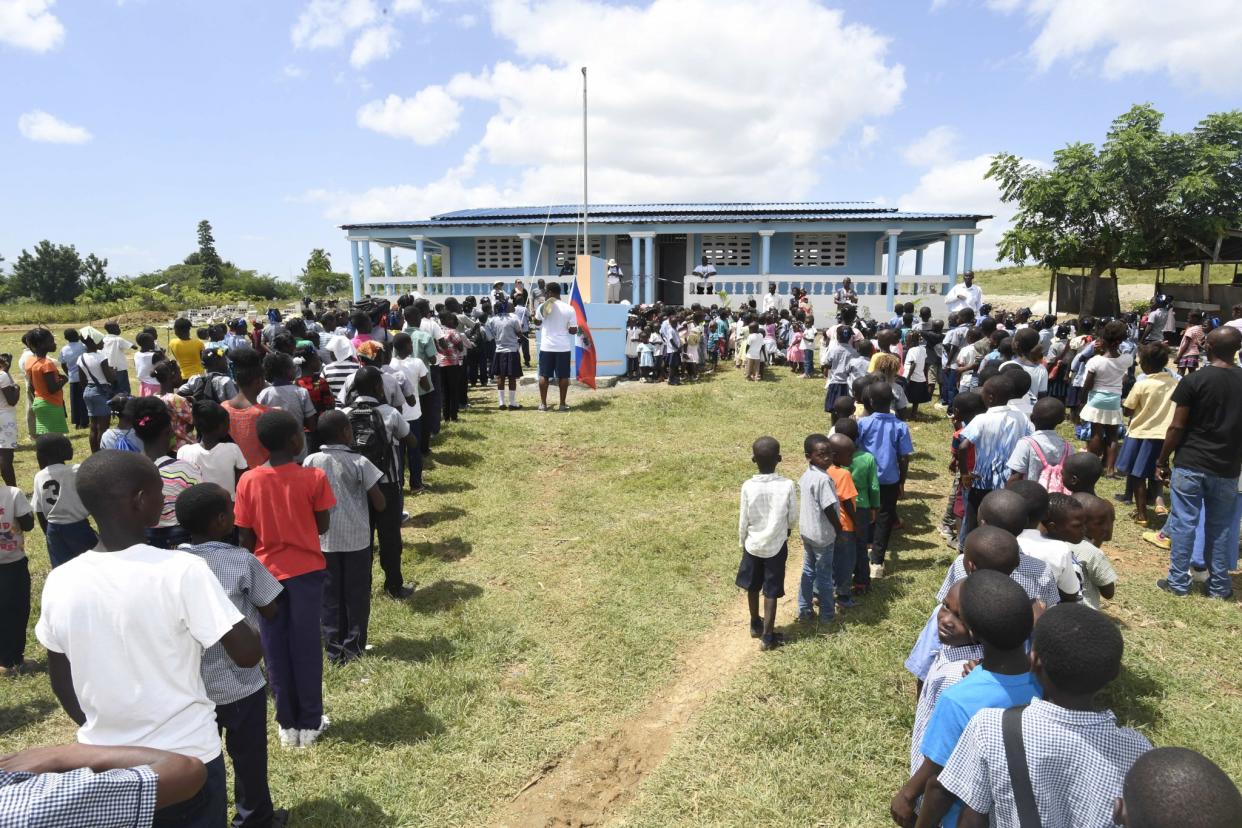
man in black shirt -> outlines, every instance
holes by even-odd
[[[1204,512],[1205,556],[1209,569],[1208,596],[1225,600],[1233,594],[1229,574],[1228,525],[1235,512],[1239,475],[1242,470],[1242,369],[1236,366],[1236,356],[1242,345],[1242,331],[1228,326],[1215,329],[1206,339],[1208,365],[1182,379],[1172,393],[1176,408],[1157,463],[1157,477],[1170,485],[1172,506],[1165,532],[1171,538],[1171,560],[1168,578],[1157,581],[1158,588],[1179,596],[1187,596],[1190,586],[1189,566],[1199,514]],[[1175,453],[1177,466],[1170,472],[1169,457]]]

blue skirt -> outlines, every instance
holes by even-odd
[[[1126,438],[1119,452],[1116,463],[1116,467],[1118,471],[1129,476],[1144,479],[1154,479],[1156,465],[1164,440],[1159,438],[1138,439],[1134,438]]]
[[[830,383],[827,389],[826,393],[824,409],[826,413],[831,413],[834,404],[837,398],[850,395],[850,386],[845,383]]]

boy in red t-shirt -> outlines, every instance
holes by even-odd
[[[248,471],[237,484],[235,518],[242,546],[249,548],[285,589],[275,601],[279,608],[274,618],[261,620],[261,637],[275,704],[281,744],[287,747],[310,747],[329,723],[323,714],[322,691],[321,614],[326,565],[318,537],[329,529],[329,510],[336,502],[326,475],[320,469],[303,467],[294,460],[303,450],[303,426],[290,414],[277,408],[261,415],[257,423],[258,440],[271,455],[268,463]]]

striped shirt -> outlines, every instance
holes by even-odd
[[[1071,710],[1043,700],[1033,699],[1022,715],[1022,730],[1025,752],[1041,827],[1046,828],[1070,828],[1113,825],[1114,800],[1121,795],[1125,775],[1140,756],[1153,748],[1150,742],[1135,730],[1118,726],[1113,712]],[[1002,708],[983,709],[972,718],[939,776],[939,783],[977,813],[993,815],[990,823],[1001,828],[1020,828],[1001,728]]]
[[[351,357],[346,359],[328,363],[323,367],[323,373],[338,407],[342,407],[344,403],[342,391],[346,381],[350,377],[359,369],[360,365],[357,360]]]
[[[196,545],[183,544],[180,548],[203,559],[219,582],[230,600],[251,627],[257,630],[260,616],[257,608],[272,604],[283,589],[280,584],[254,555],[247,550],[227,543],[215,541]],[[208,698],[218,706],[238,701],[262,689],[266,685],[260,666],[238,667],[219,642],[204,650],[200,670]]]
[[[739,515],[739,540],[743,549],[756,557],[768,558],[776,556],[785,543],[798,516],[797,499],[794,482],[776,473],[755,475],[744,483],[741,489]]]
[[[158,525],[160,528],[178,526],[175,510],[176,500],[180,493],[201,482],[201,472],[195,464],[169,456],[165,456],[156,462],[163,486],[164,505]]]

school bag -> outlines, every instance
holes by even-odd
[[[356,401],[348,414],[354,438],[352,449],[365,457],[386,475],[389,482],[397,481],[398,479],[393,463],[393,454],[387,430],[382,416],[375,404],[367,401]]]
[[[1049,464],[1036,439],[1032,436],[1025,438],[1040,461],[1043,465],[1038,482],[1049,494],[1056,493],[1069,493],[1063,482],[1063,470],[1064,464],[1070,453],[1070,447],[1068,442],[1063,440],[1063,449],[1059,462],[1053,466]]]

